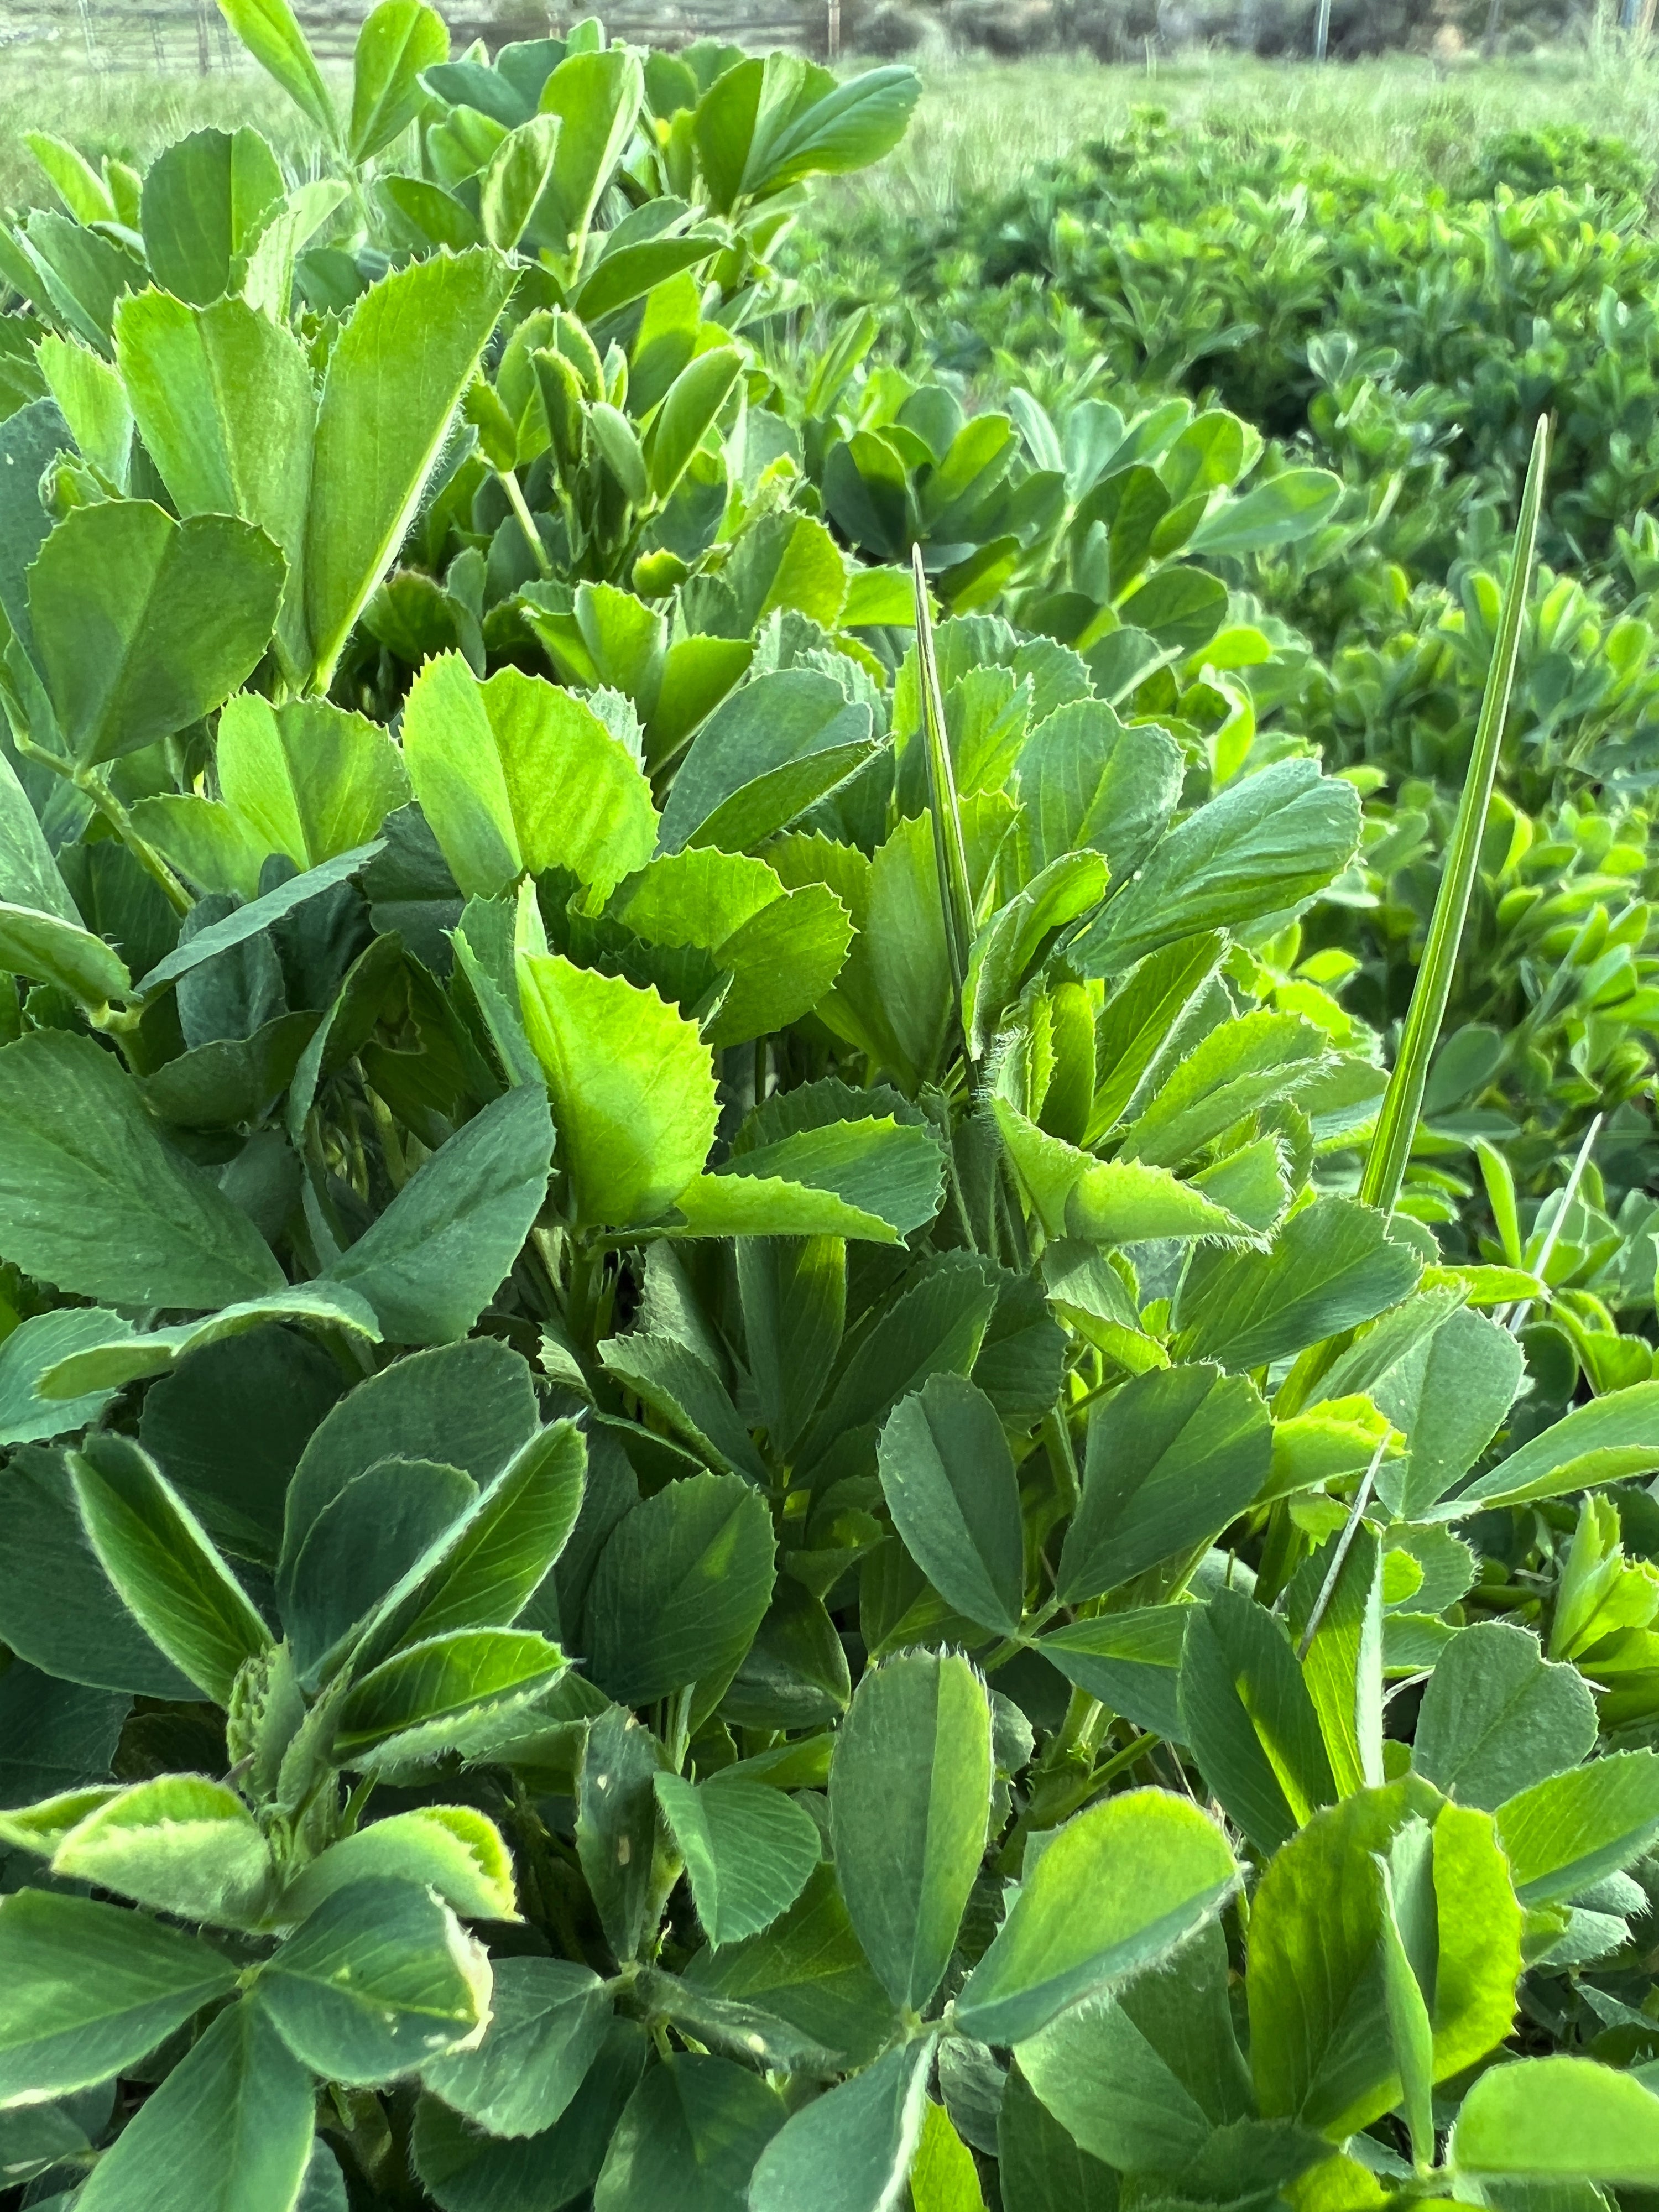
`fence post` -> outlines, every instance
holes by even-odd
[[[1316,17],[1313,59],[1317,63],[1324,63],[1327,58],[1331,3],[1331,0],[1318,0]]]
[[[832,63],[839,58],[841,45],[841,0],[827,0],[827,51],[829,58]]]

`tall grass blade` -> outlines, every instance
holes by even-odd
[[[1547,1280],[1547,1270],[1564,1226],[1573,1206],[1605,1116],[1598,1111],[1589,1126],[1563,1191],[1557,1211],[1531,1273],[1541,1280]],[[1494,1320],[1516,1334],[1528,1321],[1534,1301],[1527,1298],[1494,1315]]]
[[[1548,418],[1539,418],[1516,528],[1511,570],[1504,594],[1471,760],[1425,950],[1401,1036],[1399,1051],[1364,1170],[1359,1195],[1368,1203],[1390,1212],[1399,1196],[1421,1108],[1431,1060],[1440,1033],[1470,900],[1510,702],[1534,555],[1548,452]]]
[[[974,934],[973,906],[964,839],[935,653],[929,598],[920,547],[912,549],[918,660],[923,714],[923,731],[928,794],[940,890],[945,936],[957,1009],[959,1013]],[[964,1028],[964,1047],[970,1059],[975,1056],[973,1042]]]

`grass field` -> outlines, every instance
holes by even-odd
[[[927,89],[906,143],[878,168],[838,187],[860,199],[875,197],[900,213],[939,212],[976,191],[1014,186],[1033,166],[1121,125],[1138,106],[1164,106],[1177,124],[1243,139],[1282,131],[1365,166],[1433,178],[1456,152],[1494,129],[1567,121],[1618,135],[1659,161],[1659,59],[1608,41],[1492,64],[1400,56],[1346,66],[1268,63],[1206,50],[1134,67],[1099,64],[1086,56],[1006,64],[963,58],[921,58]],[[16,204],[46,197],[46,187],[21,141],[23,130],[44,124],[90,151],[143,159],[172,138],[207,124],[255,123],[286,157],[303,166],[312,152],[304,125],[279,89],[250,63],[203,76],[137,65],[89,70],[78,39],[45,52],[37,47],[0,48],[0,203]]]

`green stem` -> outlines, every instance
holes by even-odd
[[[1138,1736],[1101,1766],[1096,1769],[1091,1778],[1091,1791],[1097,1792],[1129,1769],[1164,1740],[1158,1734],[1148,1732]]]
[[[1078,1469],[1066,1415],[1057,1407],[1052,1407],[1045,1417],[1040,1431],[1054,1478],[1056,1489],[1066,1513],[1075,1511],[1080,1492]]]
[[[158,884],[178,915],[189,913],[194,902],[168,866],[135,829],[129,813],[94,767],[79,769],[20,731],[13,729],[14,744],[20,754],[41,763],[79,790],[110,824],[118,837]]]
[[[1073,1752],[1098,1732],[1103,1711],[1098,1700],[1080,1688],[1073,1687],[1063,1722],[1046,1748],[1040,1764],[1040,1771],[1053,1772],[1066,1762]]]
[[[1505,590],[1470,763],[1447,854],[1425,951],[1403,1027],[1397,1057],[1362,1176],[1359,1195],[1363,1201],[1390,1214],[1398,1199],[1419,1118],[1431,1056],[1442,1027],[1474,886],[1517,662],[1542,501],[1548,447],[1547,417],[1539,418],[1516,535],[1510,575]]]
[[[952,980],[954,1008],[958,1021],[963,1020],[963,992],[974,933],[970,881],[940,684],[936,664],[929,598],[920,546],[913,548],[913,577],[916,612],[916,643],[923,722],[922,731],[944,938]],[[963,1049],[969,1064],[980,1055],[964,1022]]]
[[[544,580],[550,579],[553,573],[550,560],[514,471],[510,469],[496,471],[496,474],[529,545],[541,577]]]
[[[565,1321],[573,1349],[586,1370],[592,1368],[599,1335],[599,1296],[605,1256],[602,1245],[580,1235],[569,1238],[565,1301]]]

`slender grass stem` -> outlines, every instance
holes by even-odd
[[[1548,418],[1539,418],[1514,543],[1513,556],[1468,769],[1423,956],[1401,1035],[1399,1050],[1362,1176],[1359,1194],[1364,1201],[1390,1213],[1398,1200],[1421,1110],[1431,1060],[1443,1024],[1471,898],[1514,680],[1540,516],[1548,451]]]

